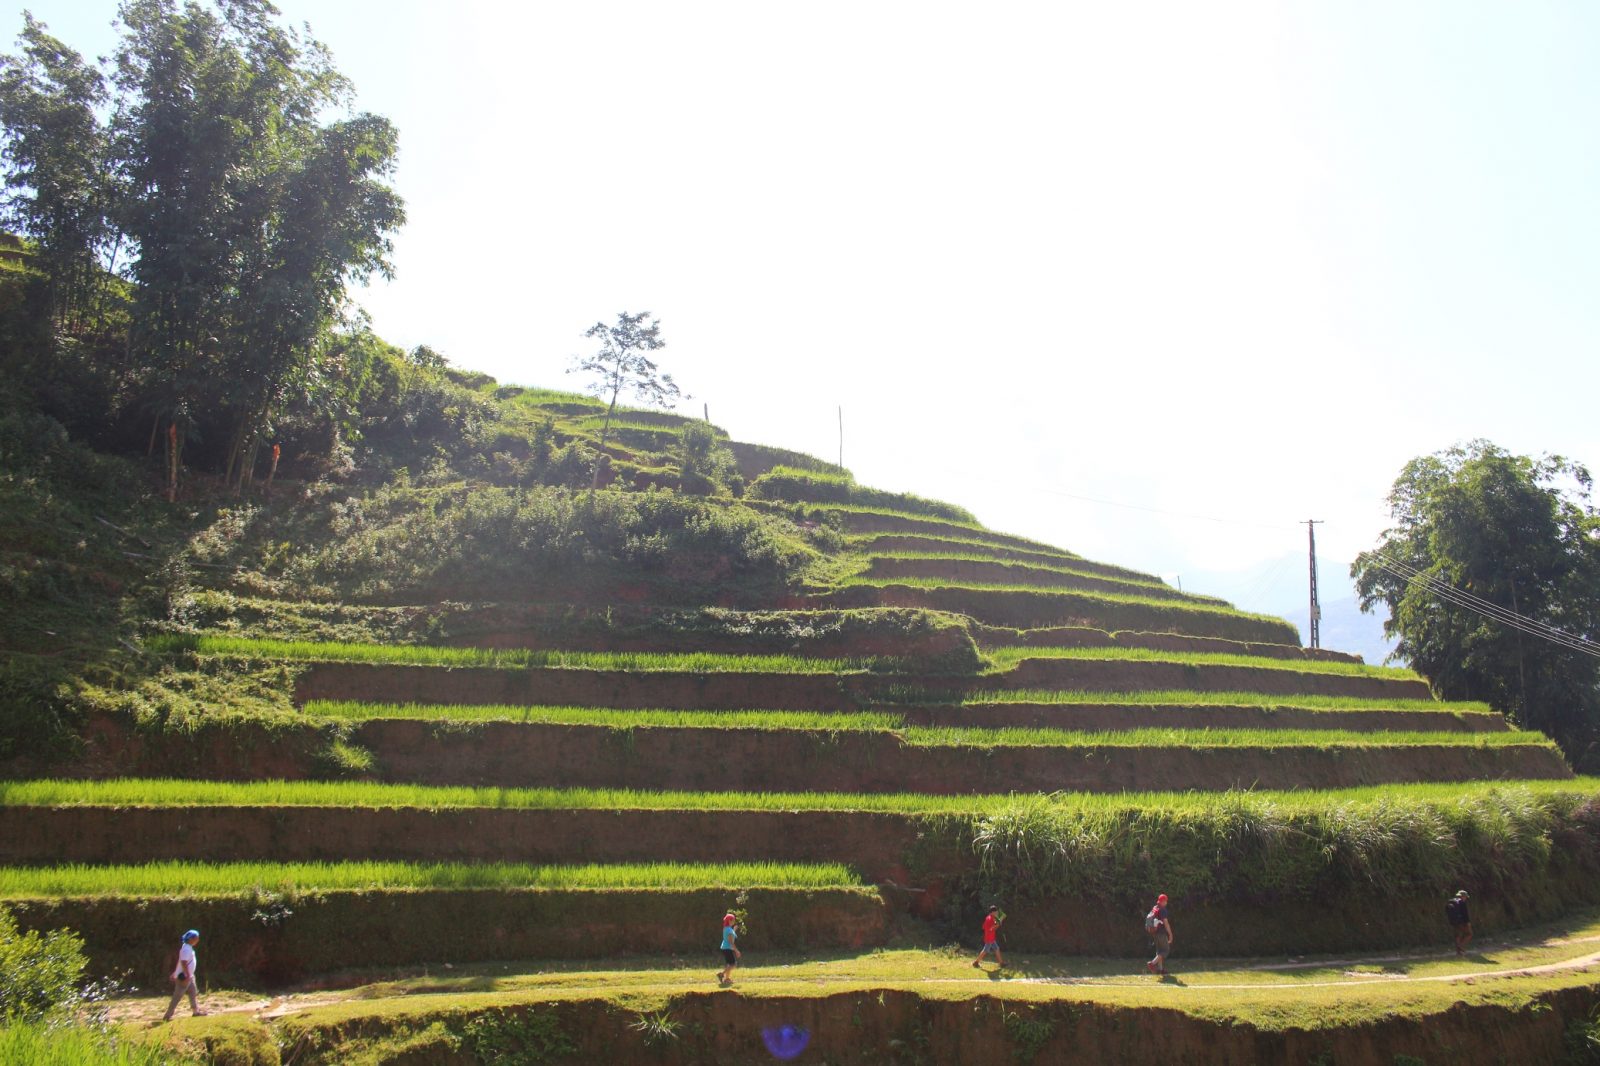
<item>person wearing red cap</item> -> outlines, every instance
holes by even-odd
[[[728,912],[723,919],[721,949],[725,965],[718,978],[720,986],[731,983],[731,974],[742,954],[737,947],[737,919],[734,913]]]
[[[1165,962],[1171,947],[1174,937],[1167,910],[1168,898],[1167,894],[1160,894],[1145,919],[1145,928],[1155,947],[1155,955],[1146,965],[1148,972],[1166,976]]]

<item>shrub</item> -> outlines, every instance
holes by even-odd
[[[55,662],[18,655],[0,662],[0,734],[0,761],[23,757],[46,760],[64,755],[74,747],[76,716],[71,707],[68,675],[64,667]]]
[[[604,575],[664,576],[693,583],[712,583],[735,579],[786,587],[817,558],[796,527],[779,516],[760,514],[748,508],[664,492],[576,491],[547,487],[524,489],[470,489],[460,485],[429,493],[398,484],[342,505],[315,543],[274,560],[290,588],[301,592],[324,589],[360,596],[389,596],[443,583],[502,588]],[[590,473],[584,469],[580,478],[586,489]],[[551,468],[562,465],[560,452]]]
[[[77,1003],[86,962],[83,939],[68,930],[53,930],[43,935],[34,930],[23,934],[9,910],[0,907],[0,1024],[38,1022]]]

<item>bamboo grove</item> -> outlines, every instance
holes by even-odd
[[[397,131],[386,118],[353,110],[353,89],[315,38],[284,26],[266,0],[218,0],[213,4],[128,0],[119,11],[119,44],[102,66],[90,63],[28,14],[13,54],[0,59],[0,131],[3,135],[5,224],[12,232],[7,264],[24,297],[5,301],[0,352],[13,387],[65,421],[121,424],[126,445],[134,423],[145,428],[144,450],[165,449],[169,496],[181,466],[213,471],[238,489],[275,464],[273,445],[294,410],[336,410],[350,403],[369,371],[346,300],[348,284],[390,271],[391,237],[405,220],[402,201],[389,184],[397,154]]]

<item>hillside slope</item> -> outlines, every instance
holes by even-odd
[[[872,490],[816,459],[714,436],[709,462],[684,469],[701,422],[631,411],[599,452],[595,406],[582,398],[463,379],[497,419],[484,449],[408,469],[284,480],[242,499],[191,478],[177,508],[153,502],[138,464],[98,458],[59,436],[49,452],[9,450],[3,537],[19,607],[6,622],[9,782],[0,786],[0,896],[19,902],[24,926],[80,929],[98,970],[134,967],[171,929],[204,926],[215,979],[258,987],[308,979],[350,966],[395,967],[704,951],[706,923],[730,906],[742,916],[753,952],[834,953],[966,937],[989,902],[1005,903],[1008,935],[1036,950],[1136,958],[1146,948],[1136,918],[1160,890],[1181,910],[1185,953],[1224,955],[1391,950],[1435,936],[1439,898],[1469,885],[1479,920],[1504,928],[1557,918],[1600,901],[1600,826],[1593,782],[1574,778],[1554,745],[1476,704],[1441,704],[1415,674],[1300,645],[1294,627],[1117,565],[987,529],[956,505]]]

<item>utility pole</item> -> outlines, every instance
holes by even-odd
[[[1307,520],[1309,547],[1309,647],[1315,649],[1320,648],[1320,606],[1319,602],[1314,528],[1315,524],[1323,524],[1322,520]]]
[[[844,469],[842,460],[843,440],[844,431],[843,430],[842,404],[838,408],[839,434],[839,455],[838,466],[841,471]]]

